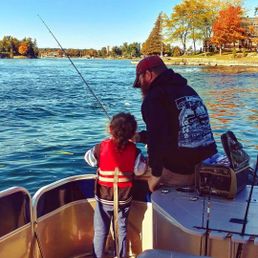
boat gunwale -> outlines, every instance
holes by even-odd
[[[93,174],[87,174],[85,175],[79,175],[67,177],[54,182],[44,186],[38,189],[35,193],[32,198],[32,210],[33,220],[36,221],[37,221],[38,218],[37,213],[37,206],[41,196],[45,193],[58,187],[63,185],[67,183],[73,182],[86,179],[96,179],[97,175]]]
[[[89,198],[82,200],[78,200],[71,202],[68,203],[48,213],[43,215],[43,216],[38,217],[40,218],[35,218],[34,222],[39,223],[46,219],[59,213],[62,211],[63,211],[75,205],[81,204],[84,203],[90,203],[95,202],[95,198]]]

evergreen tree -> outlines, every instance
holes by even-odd
[[[113,57],[117,57],[122,55],[122,51],[118,46],[114,46],[113,48],[112,46],[111,55]]]
[[[150,34],[146,41],[143,44],[142,48],[142,52],[144,55],[163,54],[163,49],[164,45],[162,41],[162,34],[163,24],[162,13],[160,13]]]
[[[172,49],[170,44],[165,44],[163,49],[164,51],[163,50],[164,54],[164,55],[169,56],[173,55],[172,54]]]
[[[141,56],[140,49],[140,43],[135,42],[133,43],[132,43],[129,45],[130,49],[130,57],[139,57]]]
[[[120,45],[121,52],[122,50],[122,56],[126,58],[129,58],[140,57],[140,43],[135,42],[130,44],[129,45],[126,41],[121,47]]]
[[[107,57],[108,54],[107,49],[106,47],[102,47],[101,50],[98,51],[99,55],[99,56],[104,58]]]
[[[34,57],[38,57],[39,51],[37,44],[37,40],[35,38],[32,45],[32,47],[34,55]]]

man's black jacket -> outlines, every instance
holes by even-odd
[[[217,152],[216,146],[210,126],[207,110],[204,104],[199,96],[191,87],[187,85],[187,80],[180,75],[176,73],[171,69],[168,69],[162,73],[151,83],[150,88],[142,103],[142,116],[146,125],[147,143],[148,148],[149,164],[152,169],[153,176],[160,176],[164,167],[180,174],[190,174],[194,172],[194,167],[196,164]]]

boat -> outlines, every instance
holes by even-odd
[[[13,187],[0,192],[0,258],[39,257],[49,258],[80,257],[89,257],[92,253],[93,221],[93,217],[95,204],[94,191],[94,187],[96,175],[84,175],[82,176],[74,176],[63,179],[41,188],[31,197],[29,193],[25,188],[19,187]],[[130,245],[130,255],[141,253],[143,250],[152,248],[152,236],[150,228],[152,217],[152,206],[143,194],[139,196],[139,192],[146,193],[147,189],[146,181],[140,180],[135,184],[138,193],[132,205],[129,224],[128,237]],[[110,249],[113,244],[112,238],[106,242],[110,243]]]
[[[245,235],[241,235],[241,223],[235,223],[244,217],[247,197],[252,187],[248,186],[239,193],[235,199],[230,200],[214,196],[209,200],[210,208],[209,229],[204,225],[207,218],[204,207],[207,203],[207,197],[198,195],[194,192],[171,187],[162,187],[150,195],[146,179],[141,177],[134,181],[133,200],[129,218],[128,231],[128,257],[176,257],[180,258],[201,257],[228,258],[235,258],[239,244],[243,246],[242,257],[249,258],[258,257],[258,187],[254,186]],[[80,258],[92,256],[93,218],[95,204],[94,187],[96,175],[88,174],[65,178],[40,188],[33,196],[23,187],[13,187],[0,192],[0,258]],[[108,257],[114,257],[113,234],[109,234],[106,249]]]

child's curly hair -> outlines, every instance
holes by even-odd
[[[137,123],[134,116],[129,113],[125,113],[121,112],[113,116],[110,123],[110,128],[111,134],[113,137],[117,145],[118,150],[123,150],[126,146],[128,142],[128,140],[132,138],[134,135],[136,131],[137,127]]]

